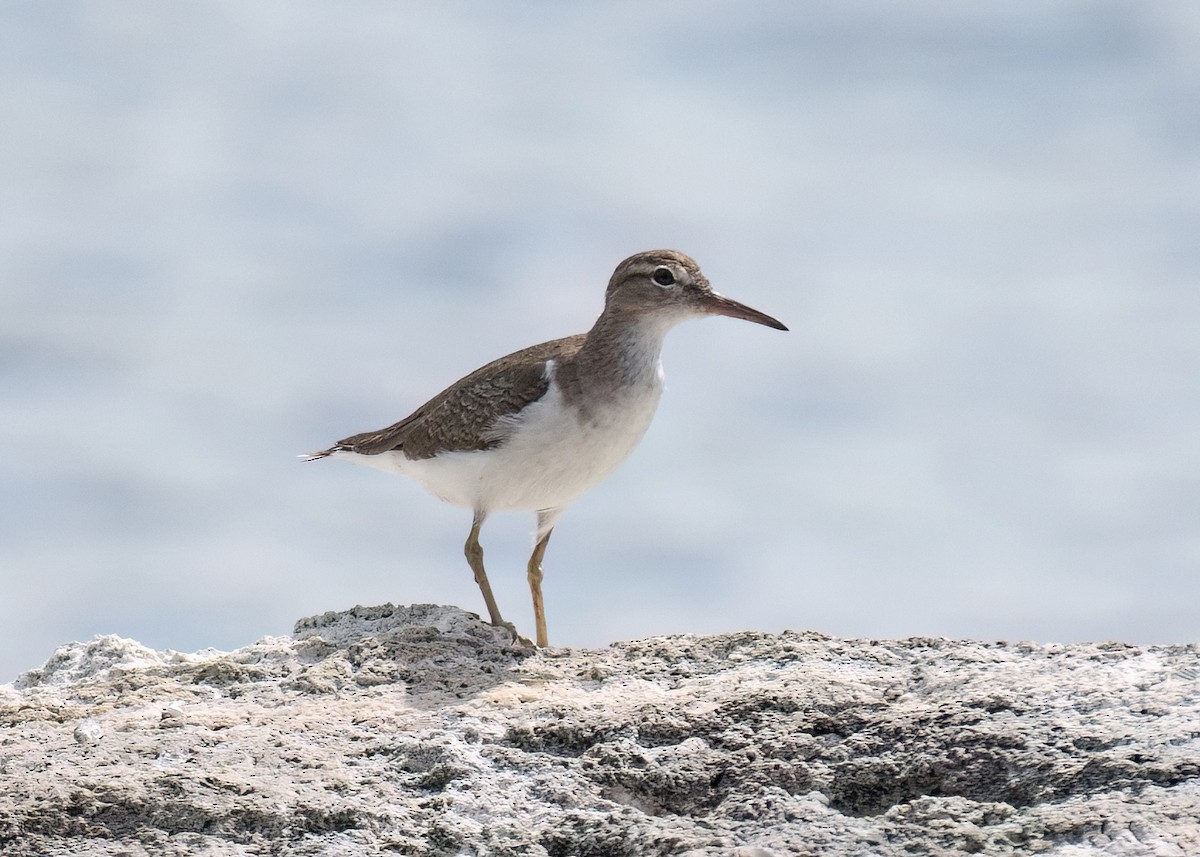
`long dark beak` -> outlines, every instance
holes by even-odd
[[[702,308],[708,313],[724,315],[757,323],[779,330],[788,331],[787,327],[776,319],[736,301],[714,292],[705,296],[701,304]]]

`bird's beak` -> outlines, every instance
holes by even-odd
[[[700,306],[706,313],[723,315],[758,323],[779,330],[788,331],[787,327],[776,319],[736,301],[714,292],[705,296]]]

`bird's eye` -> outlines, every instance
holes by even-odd
[[[675,284],[676,280],[674,274],[668,267],[660,266],[653,271],[652,276],[652,280],[660,286],[667,287]]]

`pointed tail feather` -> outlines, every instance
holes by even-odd
[[[296,456],[305,461],[313,461],[328,457],[339,451],[345,450],[344,447],[336,445],[327,449],[320,451],[302,454]]]

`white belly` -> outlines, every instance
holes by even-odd
[[[565,507],[611,473],[634,449],[652,421],[662,390],[661,374],[656,371],[650,383],[638,385],[616,400],[594,411],[588,420],[582,420],[577,410],[564,404],[557,385],[552,382],[546,396],[524,409],[510,436],[499,446],[489,450],[442,453],[430,459],[409,460],[400,451],[367,456],[348,452],[337,453],[357,463],[408,476],[439,497],[457,505],[487,511],[518,510],[535,511]]]

